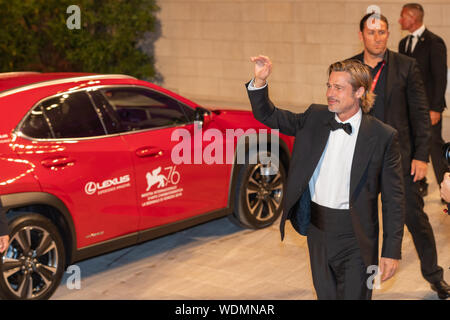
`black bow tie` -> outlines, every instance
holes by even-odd
[[[335,120],[335,118],[331,118],[333,119],[330,119],[329,124],[331,128],[331,130],[343,129],[346,133],[350,135],[352,132],[352,127],[350,123],[340,123]]]

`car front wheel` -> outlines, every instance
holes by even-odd
[[[249,228],[257,229],[266,227],[270,225],[280,216],[282,209],[282,204],[286,182],[286,172],[283,165],[279,160],[272,157],[273,160],[264,165],[260,160],[259,154],[257,161],[251,162],[242,166],[239,173],[235,198],[235,207],[234,214],[231,218],[231,220],[237,219],[240,225]]]
[[[24,299],[28,300],[47,299],[53,294],[60,282],[62,277],[65,263],[65,252],[62,240],[57,228],[50,220],[38,214],[31,214],[27,213],[19,216],[10,223],[10,240],[8,249],[4,253],[0,261],[0,294],[7,299]]]

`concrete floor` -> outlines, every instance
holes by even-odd
[[[281,242],[277,223],[268,228],[256,231],[243,229],[234,225],[226,217],[208,223],[138,245],[78,263],[81,271],[81,289],[69,289],[67,285],[70,274],[66,273],[61,284],[51,299],[306,299],[315,299],[310,270],[309,257],[305,237],[298,236],[288,222],[286,241]],[[373,299],[379,300],[392,299],[437,299],[436,295],[421,276],[418,258],[409,232],[405,230],[403,245],[403,257],[397,274],[390,280],[382,284],[380,289],[374,290]],[[425,199],[425,208],[434,230],[438,250],[439,264],[444,268],[446,281],[450,283],[450,216],[443,213],[443,206],[440,201],[439,190],[430,169],[427,176],[430,182],[429,194]],[[450,140],[450,118],[444,117],[445,140]]]

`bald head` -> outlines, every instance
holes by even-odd
[[[403,6],[400,17],[399,22],[401,26],[402,30],[407,30],[412,33],[423,25],[423,21],[424,13],[423,7],[419,4],[415,3],[408,3]]]
[[[420,4],[416,3],[408,3],[403,6],[403,9],[406,9],[407,13],[411,15],[418,23],[423,23],[424,13],[423,7]]]

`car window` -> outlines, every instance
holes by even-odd
[[[20,130],[28,136],[38,138],[48,138],[49,136],[43,137],[38,135],[30,129],[32,122],[40,119],[41,125],[45,128],[44,123],[48,124],[51,133],[50,138],[75,138],[97,136],[104,135],[105,131],[99,117],[92,104],[89,98],[85,92],[76,92],[74,93],[66,94],[53,98],[47,99],[34,108],[24,123],[24,125]]]
[[[107,100],[119,120],[123,131],[127,131],[154,128],[183,124],[192,121],[189,117],[192,117],[176,100],[157,92],[139,88],[114,88],[112,89],[103,89],[102,93]]]
[[[93,99],[96,106],[97,106],[108,134],[120,133],[126,131],[122,126],[121,122],[119,121],[118,116],[103,94],[100,92],[93,91],[89,93]]]
[[[24,121],[21,127],[20,131],[27,136],[33,138],[44,139],[53,138],[50,128],[44,115],[42,110],[42,106],[39,105],[33,109]]]
[[[185,115],[189,122],[193,122],[194,120],[194,109],[191,108],[181,103],[179,103],[180,107]]]

